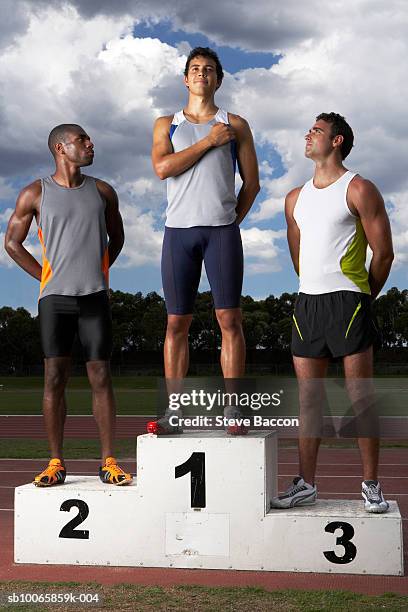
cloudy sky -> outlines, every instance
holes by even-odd
[[[246,263],[244,293],[259,298],[297,289],[297,280],[290,263],[286,244],[283,205],[286,191],[310,178],[313,164],[304,158],[303,137],[317,113],[335,111],[345,115],[355,131],[355,147],[347,160],[347,167],[376,182],[384,196],[392,223],[396,258],[388,286],[407,287],[408,240],[408,143],[407,98],[408,16],[405,0],[365,0],[299,3],[295,0],[215,1],[200,2],[175,0],[167,4],[161,1],[112,0],[2,0],[0,30],[0,242],[20,188],[35,178],[52,173],[53,167],[46,143],[50,128],[61,122],[82,123],[95,143],[95,161],[91,173],[110,182],[119,193],[126,234],[126,246],[111,275],[111,288],[134,292],[162,291],[159,266],[165,204],[165,184],[153,175],[150,159],[152,125],[156,117],[181,109],[186,100],[182,74],[187,52],[196,45],[211,45],[220,55],[226,74],[217,102],[221,106],[248,119],[253,131],[260,163],[262,189],[242,229]],[[39,284],[19,270],[0,248],[0,305],[24,306],[35,313]],[[31,253],[41,256],[34,225],[26,243]],[[204,277],[200,289],[208,289]]]

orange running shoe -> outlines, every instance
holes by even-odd
[[[40,487],[45,487],[52,486],[64,483],[66,476],[66,472],[65,467],[63,467],[59,458],[54,458],[49,461],[48,466],[43,472],[36,476],[33,482],[34,485]]]
[[[100,467],[99,471],[99,475],[100,479],[103,483],[112,484],[119,486],[126,485],[131,483],[133,479],[132,475],[124,472],[118,465],[116,459],[113,457],[108,457],[106,460],[105,465]]]

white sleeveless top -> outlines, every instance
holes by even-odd
[[[360,219],[351,212],[347,204],[347,189],[356,173],[348,171],[328,187],[320,189],[315,187],[312,179],[303,186],[294,209],[294,218],[300,230],[300,251],[299,262],[300,292],[313,295],[345,290],[370,294],[367,271],[365,266],[367,246],[367,240]]]
[[[235,222],[237,201],[235,191],[236,145],[235,140],[218,147],[213,147],[208,151],[189,169],[177,176],[167,178],[167,194],[168,204],[166,212],[166,226],[180,228],[198,226],[212,226],[227,225]],[[228,124],[228,114],[225,110],[219,109],[213,119],[203,124],[196,124],[187,120],[182,110],[174,115],[170,129],[170,137],[174,152],[178,152],[187,148],[207,136],[213,125],[217,122]]]

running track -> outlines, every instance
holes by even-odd
[[[408,595],[408,449],[383,449],[381,453],[380,479],[388,498],[397,500],[403,519],[405,558],[405,573],[404,577],[364,576],[322,574],[191,570],[151,568],[115,568],[31,565],[13,565],[13,507],[14,487],[29,482],[34,474],[44,467],[44,462],[39,460],[0,460],[0,580],[13,580],[72,581],[83,582],[94,581],[105,584],[132,583],[165,585],[182,584],[196,584],[216,586],[260,586],[269,590],[290,588],[303,589],[343,589],[370,594],[379,594],[390,592]],[[320,451],[317,481],[320,498],[344,499],[360,499],[360,467],[358,451],[354,449],[324,449]],[[295,448],[280,449],[278,470],[280,491],[286,487],[289,481],[297,472],[297,452]],[[94,475],[97,471],[98,461],[88,461],[72,460],[67,462],[67,468],[70,474]],[[138,418],[137,433],[145,433],[144,425],[148,418]],[[123,462],[124,467],[132,472],[136,470],[135,462]],[[93,437],[93,433],[85,428],[82,421],[81,436]],[[28,425],[25,437],[31,437],[32,431]],[[25,417],[26,422],[33,421],[30,417]],[[373,554],[375,554],[375,542],[373,542]],[[19,425],[16,418],[14,425]],[[4,437],[4,429],[0,435]]]
[[[0,415],[0,438],[20,438],[45,439],[45,433],[42,415]],[[96,438],[98,434],[95,420],[92,416],[68,415],[66,421],[64,433],[66,438]],[[146,423],[155,417],[145,415],[137,416],[117,415],[116,434],[117,439],[130,438],[146,432]],[[380,419],[381,439],[408,439],[408,417],[386,417]],[[333,427],[338,431],[340,426],[353,420],[344,420],[340,417],[327,417],[325,421],[325,437],[332,437]],[[281,438],[298,438],[297,427],[280,427],[279,431]]]

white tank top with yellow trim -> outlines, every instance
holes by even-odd
[[[345,290],[370,294],[366,265],[367,240],[360,219],[351,212],[347,203],[347,189],[356,174],[347,170],[339,179],[327,187],[320,189],[315,187],[312,179],[303,186],[297,200],[294,211],[294,218],[300,230],[300,251],[299,260],[300,292],[313,295]]]

